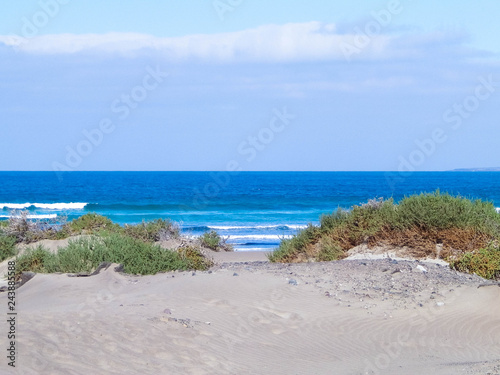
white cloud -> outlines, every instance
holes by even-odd
[[[192,59],[211,62],[278,62],[336,60],[344,60],[346,56],[345,50],[352,46],[361,51],[351,56],[362,55],[366,57],[380,57],[390,37],[382,35],[374,35],[367,46],[363,48],[356,47],[355,39],[356,35],[337,34],[335,25],[315,22],[278,25],[268,25],[242,31],[228,33],[191,35],[179,37],[156,37],[151,35],[131,33],[86,34],[80,35],[70,34],[42,35],[27,39],[17,36],[0,36],[0,42],[19,51],[37,54],[70,54],[82,52],[115,53],[130,55],[139,55],[147,51],[158,52],[173,60],[183,60]]]
[[[456,45],[456,36],[431,33],[420,35],[408,35],[384,34],[385,29],[381,28],[379,33],[369,36],[358,29],[361,34],[354,33],[339,33],[335,24],[327,24],[319,22],[267,25],[236,32],[216,34],[201,34],[178,37],[158,37],[150,35],[133,33],[85,34],[81,35],[70,34],[42,35],[30,39],[13,36],[0,36],[0,42],[18,51],[35,54],[73,54],[77,53],[118,54],[134,57],[150,53],[158,54],[172,61],[195,61],[220,63],[233,62],[275,62],[375,60],[411,57],[421,57],[436,49],[436,44],[445,46]]]

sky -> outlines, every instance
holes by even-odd
[[[126,170],[371,171],[428,171],[500,166],[500,153],[495,151],[500,134],[500,44],[497,39],[500,1],[367,0],[360,2],[334,1],[237,0],[165,1],[140,0],[92,2],[72,0],[8,1],[3,6],[0,16],[0,170],[78,171],[83,170]]]

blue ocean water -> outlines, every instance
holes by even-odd
[[[492,201],[496,207],[500,206],[500,173],[490,172],[418,172],[406,174],[379,172],[144,172],[68,172],[58,176],[52,172],[0,172],[0,218],[7,218],[13,209],[28,209],[32,218],[44,220],[64,215],[72,219],[89,212],[95,212],[109,217],[120,224],[133,223],[159,218],[168,218],[179,223],[184,234],[196,236],[212,228],[230,239],[227,241],[235,245],[236,250],[270,249],[276,247],[282,237],[290,236],[309,223],[318,223],[321,215],[331,213],[339,207],[347,208],[375,197],[400,199],[407,195],[439,189],[444,192]]]

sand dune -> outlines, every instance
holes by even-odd
[[[11,371],[2,363],[2,373],[33,374],[369,374],[498,374],[500,370],[500,289],[495,285],[477,287],[486,283],[478,277],[460,274],[440,265],[385,259],[343,261],[332,263],[280,265],[257,262],[222,264],[207,272],[176,272],[143,277],[129,276],[115,272],[113,266],[93,277],[69,277],[65,275],[37,275],[17,291],[19,320],[18,365],[16,371]],[[6,306],[6,295],[2,292],[0,303]]]

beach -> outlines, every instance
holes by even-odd
[[[500,374],[500,289],[497,283],[476,276],[459,273],[439,264],[390,258],[342,260],[337,262],[290,264],[273,264],[266,261],[265,253],[217,253],[216,264],[208,271],[162,273],[152,276],[134,276],[117,272],[115,264],[90,277],[70,277],[64,274],[38,274],[17,290],[18,331],[16,370],[2,366],[2,374],[371,374]],[[7,294],[1,293],[0,304],[7,307]]]
[[[441,1],[265,1],[217,0],[199,2],[173,1],[100,1],[36,0],[6,2],[0,14],[0,73],[3,91],[0,132],[0,337],[0,375],[500,375],[500,156],[498,152],[500,71],[497,35],[500,1],[465,2]]]

